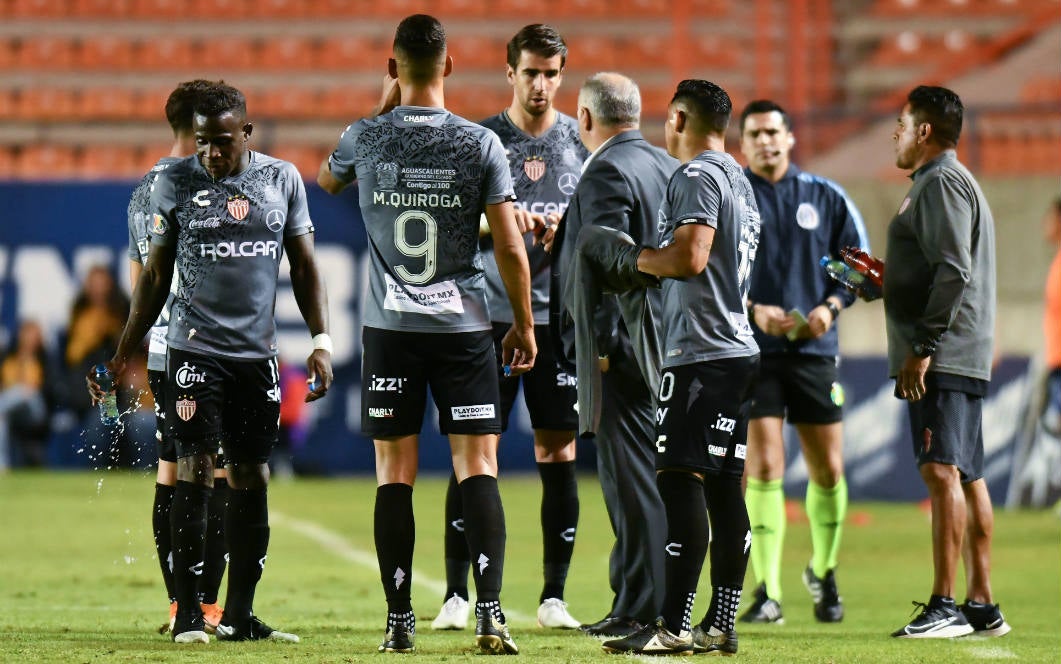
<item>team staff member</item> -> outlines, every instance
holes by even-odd
[[[542,484],[541,516],[544,584],[539,598],[538,623],[543,627],[572,629],[581,626],[569,613],[563,595],[578,523],[579,505],[575,467],[576,390],[574,379],[557,364],[548,332],[550,269],[549,256],[536,240],[547,225],[555,227],[577,185],[582,164],[588,153],[579,138],[576,119],[557,111],[553,105],[566,63],[567,47],[561,35],[549,25],[534,24],[523,27],[507,45],[507,78],[514,91],[510,107],[480,123],[498,135],[507,152],[516,198],[513,211],[524,237],[532,279],[531,294],[538,354],[534,369],[519,377],[500,376],[502,433],[506,430],[521,381],[534,435],[534,454]],[[471,563],[463,530],[463,508],[456,476],[451,474],[445,509],[445,549],[447,588],[443,606],[431,627],[435,629],[464,629],[468,614],[467,578]],[[489,306],[499,370],[501,344],[514,319],[492,250],[493,242],[487,225],[483,224],[482,248]]]
[[[444,79],[453,70],[443,27],[434,17],[420,14],[405,18],[397,28],[379,115],[348,126],[317,178],[323,188],[334,194],[356,179],[372,257],[363,333],[362,430],[374,440],[378,486],[375,508],[375,542],[388,607],[387,630],[380,652],[410,652],[414,649],[415,619],[411,606],[410,579],[415,535],[412,494],[418,463],[418,442],[428,385],[438,407],[441,432],[449,436],[454,468],[462,494],[467,545],[475,565],[477,647],[486,654],[518,654],[499,603],[505,552],[505,520],[497,483],[496,451],[500,424],[498,378],[478,244],[479,217],[484,210],[494,239],[494,250],[515,320],[502,341],[502,361],[517,375],[532,368],[536,356],[526,251],[512,212],[513,191],[504,149],[495,134],[444,109]],[[398,391],[372,391],[372,376],[393,377],[400,386]]]
[[[993,509],[983,473],[982,403],[991,373],[996,305],[994,219],[977,181],[955,156],[963,119],[963,105],[957,94],[946,88],[921,85],[909,93],[893,134],[897,167],[911,171],[912,185],[889,226],[883,286],[888,344],[889,375],[896,378],[896,396],[907,400],[915,457],[931,503],[933,578],[931,599],[914,619],[891,635],[906,638],[947,638],[973,633],[999,637],[1010,630],[992,596],[990,581],[990,550],[993,527]],[[966,603],[955,605],[955,580],[959,555],[965,560]]]
[[[219,82],[203,92],[195,106],[194,129],[198,153],[161,171],[152,191],[151,250],[133,295],[132,309],[110,367],[117,381],[134,349],[163,308],[176,266],[180,280],[168,331],[166,422],[173,432],[177,454],[177,483],[171,512],[174,580],[178,607],[173,633],[177,643],[209,642],[197,597],[199,569],[202,563],[208,501],[212,491],[214,453],[223,442],[230,488],[226,517],[229,555],[229,580],[223,618],[215,631],[220,640],[277,640],[298,642],[297,636],[272,629],[253,614],[254,593],[264,567],[269,539],[267,492],[269,454],[276,441],[280,399],[277,368],[274,311],[279,264],[285,249],[288,253],[293,291],[316,346],[307,360],[307,374],[320,380],[308,401],[324,396],[332,377],[324,285],[314,260],[312,227],[302,180],[293,165],[248,149],[253,126],[247,122],[245,97],[239,90]]]
[[[814,599],[814,615],[820,622],[839,622],[844,610],[836,585],[835,571],[847,502],[847,488],[843,473],[842,388],[838,381],[839,350],[836,318],[856,297],[827,275],[818,263],[822,256],[838,258],[841,247],[856,246],[869,250],[861,215],[840,187],[830,180],[802,171],[789,158],[795,142],[788,113],[773,101],[759,100],[749,103],[740,115],[741,149],[749,164],[744,170],[755,192],[762,228],[749,296],[756,341],[761,351],[761,371],[748,430],[747,485],[746,498],[753,536],[751,562],[758,584],[754,601],[741,617],[742,622],[782,622],[781,555],[786,522],[783,480],[785,470],[784,417],[796,427],[809,474],[805,505],[811,532],[813,557],[802,576]],[[804,324],[789,313],[795,308],[806,316]]]

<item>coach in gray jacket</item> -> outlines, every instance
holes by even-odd
[[[658,545],[666,533],[665,516],[655,481],[655,399],[638,368],[615,296],[605,296],[596,318],[597,345],[602,371],[603,400],[601,428],[596,437],[599,479],[616,541],[610,558],[609,581],[615,594],[610,613],[600,621],[582,628],[594,636],[623,636],[654,620],[660,611],[664,587],[663,551]],[[582,141],[591,152],[575,193],[554,235],[548,231],[543,239],[553,254],[553,289],[550,300],[554,338],[565,328],[561,299],[571,268],[580,229],[594,224],[624,231],[639,245],[656,247],[656,217],[669,176],[679,164],[662,150],[649,144],[639,132],[640,94],[635,82],[617,73],[597,73],[584,83],[578,98],[578,121]],[[557,351],[573,363],[575,351],[567,334]],[[650,291],[649,300],[655,299],[654,311],[659,311],[659,291]]]
[[[911,170],[912,185],[889,226],[883,291],[887,326],[889,373],[896,379],[896,396],[908,400],[914,453],[931,501],[934,579],[931,597],[918,616],[892,635],[903,638],[950,638],[975,632],[984,636],[1001,636],[1010,629],[992,598],[989,561],[994,512],[983,475],[982,401],[990,379],[996,304],[994,226],[990,208],[976,180],[958,160],[955,152],[962,125],[963,107],[958,95],[944,87],[919,86],[908,95],[894,134],[897,167]],[[959,607],[955,602],[955,583],[959,553],[965,557],[966,602]]]

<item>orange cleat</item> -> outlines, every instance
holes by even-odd
[[[214,634],[218,625],[223,617],[223,608],[216,603],[212,604],[201,604],[201,609],[203,614],[205,631],[210,634]]]

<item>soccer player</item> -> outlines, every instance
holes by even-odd
[[[161,314],[150,331],[147,366],[149,385],[154,399],[157,424],[156,436],[158,463],[152,521],[155,546],[170,604],[169,620],[159,631],[173,630],[177,607],[174,591],[171,553],[170,512],[177,479],[177,459],[173,437],[165,425],[165,380],[168,321],[175,293],[171,291]],[[174,142],[169,156],[161,158],[135,188],[129,202],[127,220],[129,236],[130,283],[136,285],[147,258],[150,242],[149,223],[151,219],[150,196],[152,187],[160,172],[196,151],[195,138],[192,126],[194,106],[200,94],[211,86],[211,82],[202,79],[180,83],[168,97],[165,109],[167,119],[174,133]],[[225,567],[224,512],[228,489],[223,466],[220,462],[215,467],[213,490],[208,508],[205,556],[200,583],[200,591],[205,630],[213,634],[223,612],[217,602],[218,591]]]
[[[581,625],[569,614],[563,594],[574,545],[579,509],[575,464],[577,413],[574,408],[577,397],[574,378],[562,369],[554,357],[548,329],[550,274],[549,256],[536,240],[537,235],[558,222],[579,180],[582,163],[589,154],[579,139],[577,120],[554,109],[553,103],[566,62],[567,46],[559,33],[549,25],[534,24],[523,27],[507,44],[507,78],[514,91],[510,107],[480,123],[497,134],[506,150],[516,195],[514,211],[519,229],[523,231],[532,278],[531,295],[538,355],[534,369],[518,378],[500,376],[502,433],[506,430],[521,381],[534,433],[534,454],[542,484],[541,516],[544,582],[536,615],[541,627],[573,629]],[[445,517],[445,549],[447,588],[443,607],[431,625],[433,629],[465,629],[469,611],[467,579],[471,562],[464,533],[461,493],[454,474],[447,490]],[[493,243],[488,226],[479,246],[483,250],[489,309],[500,372],[500,345],[514,318],[492,251]]]
[[[512,211],[513,189],[504,150],[495,133],[444,110],[444,78],[453,70],[442,25],[433,17],[420,14],[407,17],[398,24],[378,114],[348,126],[318,176],[318,184],[333,194],[356,179],[372,257],[363,332],[362,431],[374,441],[378,485],[374,517],[377,555],[388,608],[386,633],[380,652],[413,652],[416,621],[411,606],[411,570],[415,532],[411,493],[418,466],[418,440],[429,386],[438,408],[440,430],[449,436],[454,470],[462,493],[465,532],[476,584],[476,644],[484,654],[518,654],[499,604],[506,539],[504,512],[498,490],[496,453],[500,423],[498,377],[478,243],[480,213],[485,212],[494,242],[494,253],[513,313],[513,323],[501,342],[503,362],[514,376],[532,368],[536,353],[526,251]]]
[[[990,551],[993,528],[993,509],[983,473],[982,403],[991,374],[996,305],[995,246],[993,216],[977,181],[955,156],[963,119],[963,105],[958,95],[946,88],[920,85],[909,93],[893,134],[897,167],[910,171],[913,183],[889,226],[883,285],[890,376],[896,378],[895,396],[907,400],[914,454],[931,503],[933,578],[931,597],[914,619],[891,635],[903,638],[950,638],[975,632],[985,636],[1002,636],[1011,630],[993,599],[990,581]],[[958,556],[965,561],[966,602],[958,607],[954,600]]]
[[[836,321],[842,309],[852,304],[856,296],[828,276],[818,263],[822,255],[838,259],[841,248],[853,245],[868,250],[868,241],[860,214],[841,188],[830,180],[801,171],[789,158],[795,142],[788,113],[772,100],[756,100],[747,105],[740,115],[741,150],[750,164],[744,169],[755,193],[763,227],[751,279],[748,308],[763,359],[748,430],[747,481],[746,501],[753,534],[751,565],[759,583],[753,603],[740,618],[741,622],[782,623],[781,557],[786,521],[783,479],[785,470],[784,417],[796,426],[809,474],[805,505],[811,530],[812,558],[802,577],[813,597],[815,618],[822,622],[839,622],[843,616],[843,606],[837,589],[835,571],[847,502],[847,488],[843,473],[842,389],[838,381],[839,348]]]
[[[657,545],[666,549],[666,587],[661,618],[631,635],[603,643],[605,652],[646,654],[737,653],[737,637],[734,626],[747,564],[751,534],[741,486],[751,397],[760,359],[745,307],[759,236],[759,218],[752,188],[737,162],[723,150],[731,109],[730,97],[721,87],[704,80],[682,80],[668,108],[665,135],[668,152],[683,163],[670,180],[660,211],[659,249],[630,247],[629,259],[618,261],[629,269],[663,278],[664,359],[658,403],[657,484],[666,510],[667,536]],[[706,617],[690,632],[691,612],[710,536],[712,598]]]
[[[198,153],[160,171],[151,196],[151,249],[133,294],[131,313],[109,367],[118,381],[130,355],[164,307],[175,265],[180,279],[169,322],[165,420],[174,437],[177,456],[177,480],[171,511],[174,582],[178,609],[172,636],[177,643],[209,642],[196,594],[203,557],[207,507],[212,488],[214,455],[220,441],[223,446],[230,489],[225,519],[229,559],[229,579],[223,619],[216,629],[218,639],[299,641],[296,635],[273,630],[253,614],[253,597],[267,557],[269,534],[267,497],[268,457],[276,440],[280,398],[277,368],[274,311],[279,264],[286,249],[295,297],[315,343],[306,370],[319,383],[306,400],[322,398],[331,384],[331,341],[327,334],[326,295],[313,253],[313,236],[303,182],[293,165],[248,149],[253,125],[247,122],[245,96],[233,87],[219,83],[202,92],[195,106],[193,125]]]

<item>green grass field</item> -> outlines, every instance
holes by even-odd
[[[155,631],[168,615],[149,528],[153,474],[101,471],[82,473],[16,473],[0,476],[0,662],[317,662],[342,663],[384,658],[375,651],[383,632],[385,608],[372,541],[374,482],[370,479],[298,480],[271,487],[272,537],[269,561],[257,595],[255,611],[272,625],[301,634],[302,644],[230,643],[178,647]],[[783,582],[786,625],[740,627],[740,659],[747,662],[950,662],[1003,660],[1056,663],[1061,655],[1059,553],[1059,521],[1052,512],[997,512],[994,555],[994,590],[1014,631],[1000,639],[896,640],[887,635],[910,617],[912,600],[927,601],[931,583],[928,517],[913,504],[854,504],[851,508],[838,577],[848,613],[842,625],[818,625],[798,575],[809,558],[809,533],[802,519],[790,521]],[[510,476],[501,481],[508,522],[508,550],[503,601],[521,656],[560,662],[608,662],[597,641],[580,633],[545,631],[534,625],[540,582],[539,486],[536,476]],[[414,605],[420,621],[415,659],[425,662],[462,661],[475,657],[471,632],[433,633],[428,624],[441,604],[443,575],[441,526],[445,479],[425,476],[414,491],[419,534],[414,570]],[[587,622],[601,618],[611,605],[606,566],[611,537],[599,489],[591,476],[581,481],[582,515],[566,596],[573,616]],[[693,619],[705,611],[710,589],[703,585]]]

